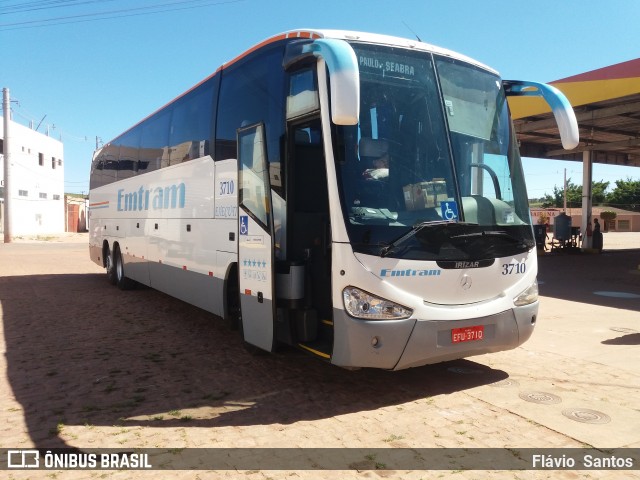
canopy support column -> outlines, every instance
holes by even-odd
[[[582,249],[588,249],[592,248],[592,236],[586,233],[591,230],[592,214],[592,168],[593,166],[592,151],[583,151],[583,171],[582,194],[582,212],[581,231],[583,235],[582,244]]]

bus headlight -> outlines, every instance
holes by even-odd
[[[524,291],[514,299],[514,304],[517,306],[524,306],[533,303],[538,300],[538,289],[537,278],[531,286],[530,286]]]
[[[372,320],[395,320],[408,318],[412,315],[413,311],[405,307],[384,299],[375,296],[357,288],[350,286],[343,289],[343,299],[346,311],[353,317],[361,319]]]

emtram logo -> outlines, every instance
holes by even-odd
[[[40,452],[37,450],[7,450],[7,467],[10,469],[16,469],[39,468],[40,464]]]
[[[140,186],[138,190],[128,192],[123,189],[117,190],[117,211],[135,211],[172,209],[181,208],[185,208],[186,188],[185,183],[181,183],[160,187],[155,187],[147,188]]]
[[[438,276],[441,274],[441,270],[437,269],[422,269],[418,270],[414,269],[388,269],[384,268],[386,269],[381,269],[380,274],[381,277],[406,277],[421,276]]]

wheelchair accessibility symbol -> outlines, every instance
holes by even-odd
[[[442,201],[441,204],[441,210],[442,218],[446,220],[458,220],[458,209],[456,201]]]
[[[239,216],[240,225],[239,228],[239,234],[244,236],[248,235],[248,216]]]

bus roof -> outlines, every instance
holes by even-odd
[[[168,102],[105,144],[108,145],[176,100],[184,96],[221,71],[239,61],[250,54],[272,43],[284,40],[297,38],[304,39],[326,38],[394,46],[433,53],[463,61],[497,74],[497,71],[471,58],[450,50],[419,41],[386,35],[353,31],[325,29],[300,29],[282,33],[269,38],[255,45],[219,67],[210,75],[189,89]],[[103,148],[101,147],[94,152],[94,156]]]
[[[254,46],[228,62],[222,65],[216,72],[229,66],[240,60],[249,54],[271,43],[287,39],[299,38],[303,39],[324,38],[337,39],[349,41],[359,41],[364,43],[368,43],[394,46],[433,53],[449,57],[469,63],[497,74],[498,72],[484,64],[462,54],[417,40],[413,40],[400,37],[372,33],[353,31],[326,29],[302,29],[300,30],[293,30],[276,35],[265,40]]]

